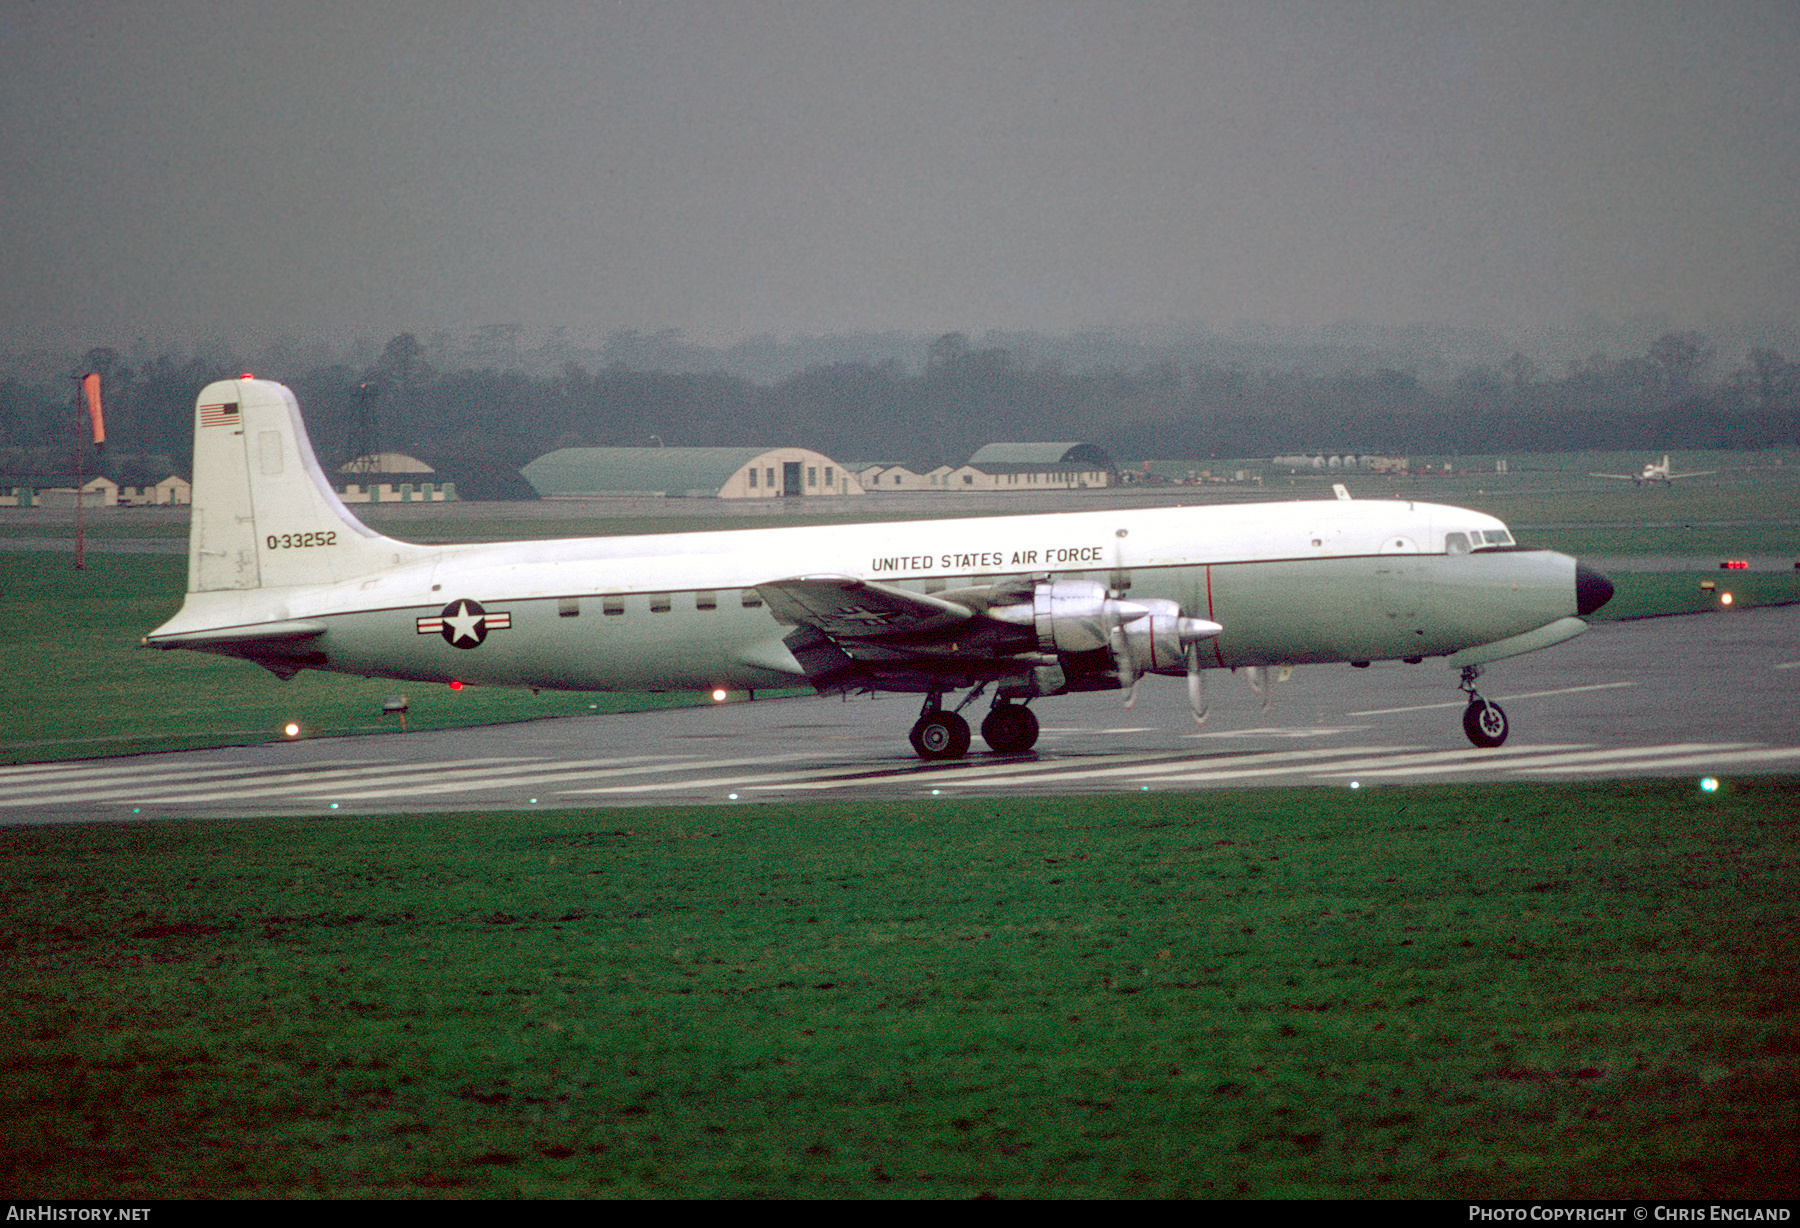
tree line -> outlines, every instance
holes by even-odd
[[[956,463],[995,440],[1081,440],[1099,443],[1121,460],[1242,458],[1306,452],[1452,455],[1535,451],[1749,449],[1800,445],[1800,364],[1771,349],[1753,349],[1728,368],[1698,332],[1669,332],[1639,354],[1616,358],[1598,355],[1549,374],[1518,353],[1497,367],[1475,365],[1443,380],[1388,366],[1326,373],[1193,361],[1164,361],[1129,370],[1100,367],[1072,371],[952,332],[928,343],[922,365],[912,370],[893,359],[823,363],[766,383],[722,372],[640,369],[619,361],[591,369],[574,360],[540,374],[498,365],[439,370],[412,334],[398,335],[366,366],[337,363],[257,371],[294,387],[317,451],[328,466],[377,449],[406,452],[436,462],[478,459],[517,467],[555,448],[571,446],[808,446],[849,462]],[[194,398],[205,384],[245,369],[229,355],[156,358],[130,365],[114,349],[91,350],[82,366],[103,376],[109,447],[84,467],[134,485],[186,470],[192,444]],[[0,475],[68,472],[75,437],[73,385],[0,377]]]

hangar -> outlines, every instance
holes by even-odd
[[[573,499],[612,496],[710,497],[736,499],[862,495],[862,487],[850,470],[823,453],[796,447],[765,449],[750,447],[685,448],[679,447],[632,447],[624,448],[563,448],[525,464],[521,472],[544,499]]]
[[[1083,488],[1111,486],[1118,483],[1117,466],[1110,454],[1096,443],[1066,442],[992,442],[978,449],[964,468],[986,476],[992,488],[1045,487]],[[979,479],[959,469],[954,472],[955,481],[946,480],[947,485],[983,486]]]

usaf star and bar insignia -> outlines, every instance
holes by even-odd
[[[470,649],[481,645],[490,631],[508,629],[511,625],[511,612],[488,612],[478,603],[469,599],[460,599],[445,607],[438,616],[416,618],[417,633],[421,635],[441,634],[446,642],[457,648]]]

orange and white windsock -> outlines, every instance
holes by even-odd
[[[97,448],[104,446],[105,434],[101,401],[100,378],[99,373],[90,373],[82,377],[81,383],[92,423],[94,443]]]

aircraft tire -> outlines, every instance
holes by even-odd
[[[954,712],[938,711],[922,717],[913,727],[909,736],[915,752],[922,758],[929,760],[947,760],[960,758],[967,753],[971,740],[971,732],[966,721]]]
[[[1464,713],[1463,724],[1466,735],[1475,746],[1485,748],[1497,747],[1504,743],[1510,730],[1506,715],[1498,705],[1484,699],[1477,698],[1471,701]]]
[[[1003,703],[993,707],[981,724],[981,735],[994,752],[1004,754],[1014,754],[1030,751],[1039,737],[1039,724],[1033,712],[1023,704]]]

